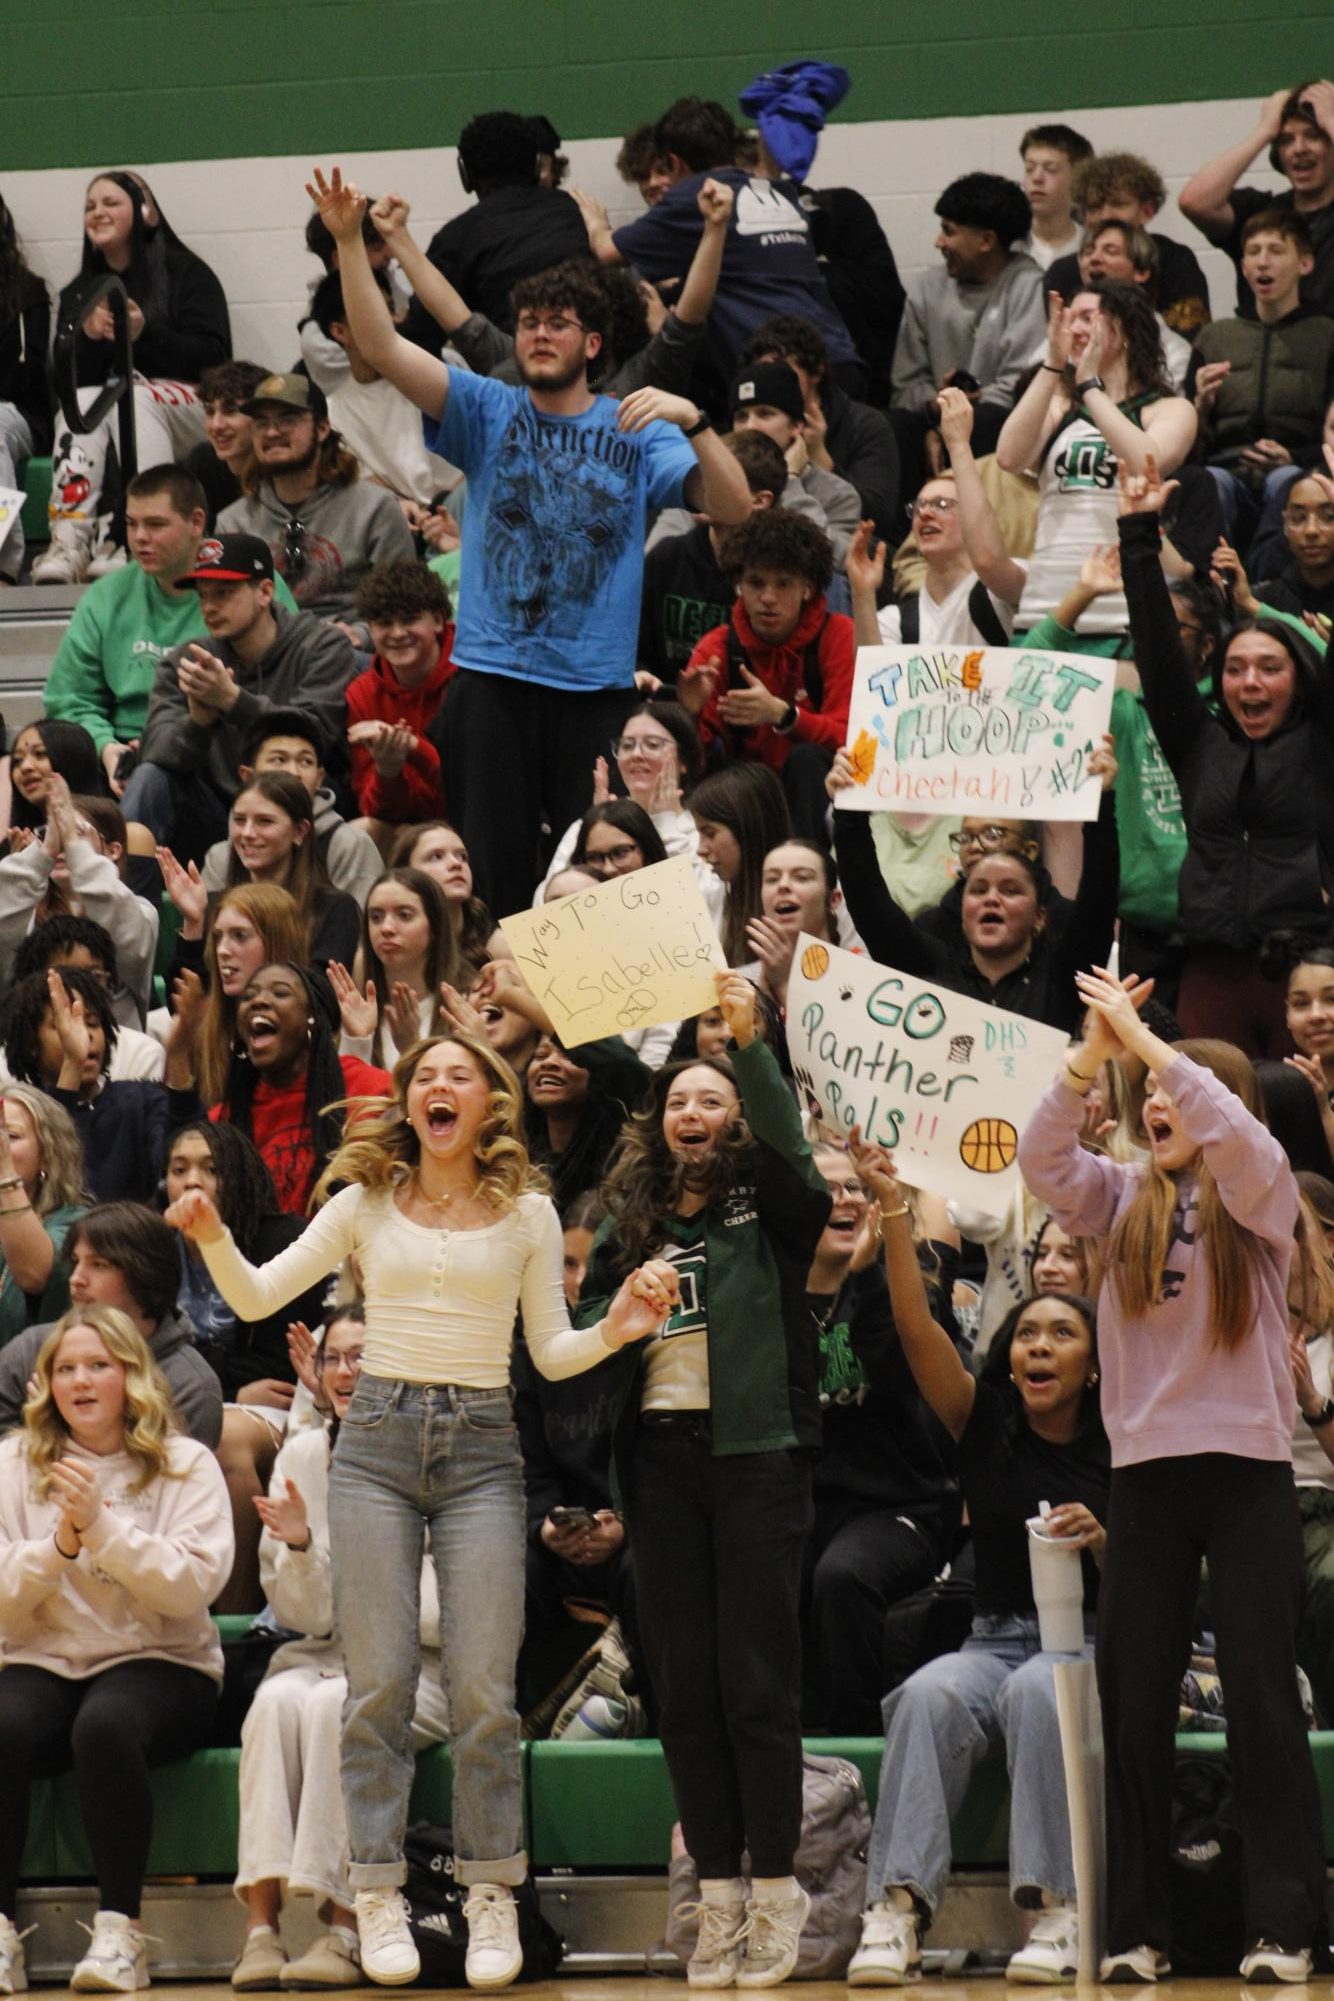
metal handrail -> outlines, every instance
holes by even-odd
[[[57,328],[53,352],[53,382],[64,420],[71,433],[82,436],[95,429],[118,403],[118,447],[122,486],[127,485],[137,472],[137,449],[133,387],[134,374],[133,343],[129,320],[129,297],[121,277],[112,271],[99,277],[76,297],[73,307]],[[97,398],[87,410],[80,409],[77,378],[77,337],[85,318],[104,298],[110,301],[114,330],[113,369]]]

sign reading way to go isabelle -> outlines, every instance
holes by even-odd
[[[856,782],[839,794],[839,807],[949,815],[1079,821],[1097,818],[1102,782],[1088,775],[1088,759],[1108,728],[1117,663],[1095,657],[1033,650],[899,645],[858,650],[847,737]]]
[[[787,1033],[793,1069],[807,1109],[844,1138],[854,1124],[868,1140],[892,1151],[901,1180],[1000,1217],[1008,1209],[1017,1185],[1016,1147],[1028,1113],[1061,1066],[1068,1040],[1063,1032],[890,969],[802,933],[798,941],[788,990]]]
[[[502,918],[500,927],[510,944],[525,982],[541,1001],[566,1047],[693,1015],[716,1005],[715,972],[726,969],[726,961],[689,856],[680,855],[546,904]]]

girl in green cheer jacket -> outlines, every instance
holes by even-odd
[[[688,1975],[696,1986],[768,1986],[790,1974],[810,1902],[792,1873],[801,1819],[800,1654],[798,1616],[803,1550],[811,1519],[811,1461],[821,1439],[818,1338],[805,1298],[806,1275],[832,1205],[773,1055],[757,1032],[753,988],[735,973],[719,975],[719,1000],[735,1047],[730,1057],[671,1064],[655,1074],[646,1108],[629,1123],[602,1190],[609,1213],[594,1246],[578,1316],[584,1324],[599,1317],[599,1302],[647,1254],[671,1261],[681,1282],[679,1304],[638,1353],[638,1370],[618,1422],[615,1453],[634,1559],[645,1657],[659,1703],[661,1733],[686,1842],[701,1877],[700,1936]],[[749,1895],[740,1870],[745,1849],[752,1859]]]

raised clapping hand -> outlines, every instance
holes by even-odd
[[[359,1040],[374,1036],[379,1018],[379,1011],[374,980],[368,980],[363,993],[347,969],[340,962],[330,962],[327,967],[327,977],[339,1007],[342,1030],[350,1039]]]
[[[279,1541],[296,1546],[304,1544],[309,1534],[309,1521],[304,1498],[295,1482],[288,1477],[284,1482],[286,1492],[253,1497],[255,1508],[266,1529]]]
[[[1123,458],[1118,461],[1119,508],[1120,514],[1161,513],[1170,497],[1178,490],[1179,482],[1175,480],[1162,481],[1155,456],[1150,452],[1146,457],[1146,471],[1142,474],[1133,473]]]
[[[1097,547],[1085,557],[1079,572],[1079,583],[1097,596],[1113,594],[1122,589],[1122,574],[1119,545],[1114,543]]]
[[[215,655],[198,643],[192,643],[182,655],[177,668],[178,686],[189,702],[212,713],[209,720],[216,720],[216,715],[230,712],[236,705],[240,692],[233,672]]]
[[[1047,361],[1051,368],[1065,369],[1069,365],[1071,340],[1068,310],[1060,293],[1052,289],[1048,294],[1047,349]]]
[[[757,1035],[755,990],[750,981],[738,972],[718,970],[714,976],[719,1006],[732,1039],[741,1050],[747,1048]]]
[[[327,180],[321,168],[317,166],[312,170],[313,180],[306,183],[306,192],[319,211],[321,218],[339,244],[352,242],[360,237],[366,200],[354,183],[343,183],[340,166],[333,165]]]
[[[958,451],[967,448],[972,436],[974,417],[973,403],[963,391],[955,387],[945,387],[940,390],[937,400],[939,429],[952,461]]]
[[[826,791],[833,802],[837,805],[839,793],[855,783],[850,753],[846,746],[841,746],[837,751],[825,781]]]
[[[80,1544],[83,1536],[91,1527],[101,1508],[101,1498],[95,1474],[78,1460],[60,1459],[53,1462],[49,1470],[51,1492],[62,1510],[56,1533],[58,1541],[73,1542]]]
[[[156,858],[162,874],[167,895],[176,907],[187,925],[201,927],[206,914],[208,894],[196,865],[192,860],[187,868],[182,866],[169,848],[160,845],[156,850]]]
[[[47,972],[47,988],[53,1024],[61,1045],[63,1059],[58,1084],[59,1088],[76,1089],[83,1083],[83,1068],[91,1051],[91,1032],[81,996],[68,990],[59,972],[53,968]]]
[[[845,559],[845,570],[850,590],[855,595],[859,593],[877,595],[884,581],[886,550],[883,540],[875,540],[873,521],[865,519],[859,523],[852,536]]]
[[[1095,1074],[1106,1061],[1116,1058],[1124,1050],[1134,1050],[1144,1035],[1138,1011],[1152,992],[1153,982],[1131,974],[1118,981],[1113,979],[1104,967],[1076,974],[1077,988],[1087,1011],[1077,1069],[1087,1074]]]
[[[164,1210],[164,1219],[168,1225],[178,1230],[191,1242],[201,1245],[220,1241],[226,1233],[217,1208],[211,1197],[199,1190],[189,1190]]]
[[[47,853],[54,858],[64,853],[73,839],[77,838],[77,828],[71,793],[67,779],[53,771],[48,781],[44,805],[46,816],[46,830],[43,843]]]
[[[714,695],[721,684],[725,671],[725,664],[720,657],[692,662],[683,669],[678,679],[676,690],[677,701],[693,716],[698,717]]]
[[[401,1054],[421,1038],[422,1033],[418,997],[408,982],[400,980],[392,983],[385,1011],[385,1025],[396,1048]]]
[[[610,785],[608,763],[606,757],[600,756],[595,759],[593,771],[592,804],[597,805],[609,802],[613,796]]]
[[[901,1185],[898,1179],[892,1154],[883,1147],[865,1140],[859,1127],[854,1126],[848,1134],[849,1152],[857,1173],[873,1202],[881,1211],[901,1207],[904,1199]]]
[[[612,1300],[604,1324],[604,1338],[608,1346],[620,1347],[651,1335],[676,1306],[680,1297],[679,1277],[675,1267],[665,1259],[650,1259],[627,1277]]]

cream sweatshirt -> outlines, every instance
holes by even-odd
[[[62,1557],[53,1537],[61,1511],[56,1499],[38,1499],[25,1449],[26,1434],[16,1431],[0,1441],[0,1666],[26,1663],[78,1680],[131,1660],[153,1657],[196,1669],[222,1682],[222,1648],[208,1609],[230,1574],[234,1552],[231,1507],[222,1473],[212,1452],[194,1440],[176,1436],[170,1442],[170,1471],[133,1493],[138,1470],[128,1453],[96,1456],[71,1443],[68,1456],[95,1470],[103,1504],[77,1559]]]

